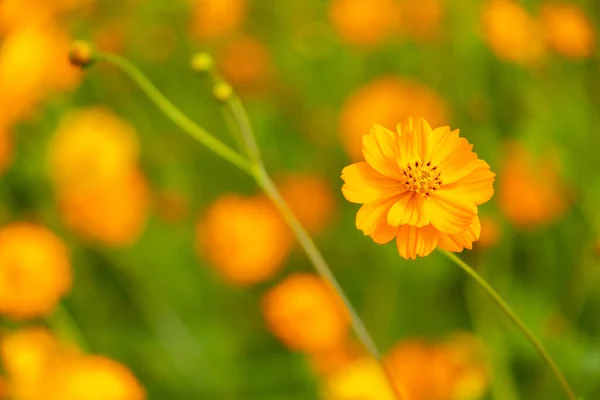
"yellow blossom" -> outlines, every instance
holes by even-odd
[[[366,161],[350,165],[341,172],[345,183],[342,189],[345,198],[354,203],[363,204],[356,216],[356,226],[377,243],[384,244],[395,238],[399,254],[406,259],[426,256],[438,246],[449,251],[457,252],[470,247],[479,238],[480,230],[477,206],[492,198],[494,176],[487,163],[479,159],[466,139],[460,138],[458,130],[451,131],[448,126],[432,129],[424,119],[411,119],[399,125],[396,133],[376,124],[363,139],[363,153]]]
[[[595,32],[589,17],[577,5],[564,2],[550,2],[542,5],[540,16],[547,42],[550,48],[563,56],[574,59],[582,59],[590,57],[594,51],[595,47]]]

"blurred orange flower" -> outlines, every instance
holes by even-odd
[[[589,18],[577,5],[568,3],[556,2],[550,2],[542,5],[540,16],[541,20],[549,47],[558,53],[566,57],[574,59],[581,59],[590,57],[593,53],[595,48],[595,34],[594,29]]]
[[[498,223],[496,219],[489,216],[481,216],[480,219],[481,227],[481,231],[479,239],[477,243],[476,242],[476,247],[482,249],[491,247],[498,243],[501,235],[501,228]]]
[[[0,313],[15,319],[33,318],[50,313],[60,299],[71,287],[71,269],[67,249],[61,240],[50,231],[42,227],[26,223],[16,222],[0,228]]]
[[[506,146],[504,153],[506,155],[500,175],[499,198],[499,206],[509,221],[520,228],[533,228],[542,224],[552,222],[560,217],[567,207],[566,189],[560,179],[556,162],[548,156],[541,159],[535,159],[524,146],[516,142],[508,142]]]
[[[396,0],[371,0],[367,2],[363,0],[333,0],[330,5],[329,16],[334,27],[341,38],[346,42],[353,45],[366,46],[371,46],[379,44],[389,38],[394,32],[398,24],[400,13],[399,2]]]
[[[525,65],[532,65],[538,62],[545,52],[541,28],[534,18],[530,16],[524,8],[514,0],[491,0],[486,3],[482,12],[482,19],[485,39],[491,49],[499,59]]]
[[[429,40],[435,38],[439,31],[440,25],[444,16],[444,0],[422,0],[418,1],[410,0],[403,0],[401,3],[399,30],[402,33],[413,39],[420,40]]]
[[[144,227],[149,204],[148,186],[145,178],[138,168],[139,144],[136,131],[131,125],[120,119],[107,109],[95,107],[70,112],[64,117],[57,129],[50,145],[48,155],[51,175],[59,205],[61,215],[69,227],[86,238],[99,241],[109,245],[118,246],[130,245],[138,238]]]
[[[335,201],[333,192],[328,182],[319,176],[307,173],[296,173],[283,176],[278,179],[280,191],[284,199],[303,226],[310,232],[315,234],[323,230],[332,220],[335,210]]]
[[[328,351],[346,343],[349,325],[349,318],[341,302],[323,280],[313,275],[304,273],[297,273],[289,276],[266,293],[263,298],[262,303],[263,313],[268,327],[275,336],[291,349],[305,351],[310,353]]]
[[[192,4],[192,34],[197,38],[203,40],[217,39],[230,34],[239,29],[246,19],[247,5],[246,0],[191,0]]]
[[[481,343],[471,335],[465,334],[458,334],[444,342],[431,344],[419,339],[408,339],[401,342],[390,352],[386,359],[386,363],[398,385],[406,391],[409,399],[420,400],[479,399],[485,394],[489,381],[489,370],[483,359],[483,349]]]
[[[252,284],[264,281],[275,275],[283,265],[291,249],[293,242],[291,233],[273,205],[266,197],[260,196],[246,198],[233,194],[220,197],[212,204],[198,223],[196,231],[196,248],[200,256],[204,256],[225,279],[236,284]]]
[[[129,174],[118,178],[89,185],[83,185],[61,188],[57,193],[57,198],[60,213],[66,225],[75,232],[90,240],[95,240],[111,246],[128,246],[135,242],[139,237],[144,229],[149,206],[149,193],[146,179],[139,171],[133,170]]]
[[[444,101],[433,91],[419,83],[389,76],[380,78],[360,88],[350,95],[342,107],[339,126],[342,142],[347,153],[354,162],[362,159],[362,138],[376,122],[390,129],[394,128],[398,121],[402,121],[412,116],[423,117],[435,126],[445,125],[447,111]]]
[[[216,61],[218,68],[225,78],[234,86],[241,91],[255,93],[265,90],[273,73],[273,64],[268,50],[263,42],[251,36],[243,35],[235,38],[220,49],[217,55]]]
[[[492,198],[494,176],[487,163],[479,159],[466,139],[460,138],[458,130],[451,131],[447,126],[434,129],[423,119],[409,118],[407,122],[398,125],[396,133],[378,125],[371,129],[370,134],[363,137],[363,153],[367,162],[359,162],[346,167],[341,174],[345,183],[342,190],[346,200],[363,205],[356,215],[356,226],[377,243],[384,244],[395,238],[399,253],[405,259],[427,256],[438,246],[445,250],[459,252],[465,247],[471,249],[472,243],[479,238],[480,230],[477,206]]]
[[[121,119],[107,109],[99,107],[90,108],[72,111],[64,116],[55,132],[49,148],[50,173],[56,186],[67,187],[114,181],[129,173],[137,168],[139,152],[139,141],[134,127]]]
[[[85,355],[69,359],[59,365],[49,376],[45,388],[44,400],[142,400],[146,398],[145,391],[130,370],[118,362],[101,356],[91,355]]]

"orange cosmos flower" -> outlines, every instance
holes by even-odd
[[[49,374],[45,387],[44,399],[49,400],[142,400],[146,398],[145,391],[131,371],[119,362],[101,356],[91,355],[74,357],[58,365],[56,369]]]
[[[399,15],[399,5],[397,0],[372,0],[368,2],[361,0],[334,0],[331,4],[329,13],[330,19],[334,27],[342,39],[348,43],[355,45],[368,46],[376,45],[389,38],[396,28]]]
[[[45,228],[26,223],[13,223],[0,228],[0,313],[16,319],[32,318],[50,313],[63,295],[71,288],[71,269],[67,249],[59,238]]]
[[[199,39],[204,40],[216,39],[230,34],[240,28],[246,17],[246,9],[247,7],[246,0],[192,0],[192,34]]]
[[[573,59],[581,59],[590,57],[594,51],[595,41],[595,32],[589,18],[577,5],[566,3],[551,2],[543,5],[540,14],[542,25],[544,29],[548,45],[558,53]]]
[[[407,122],[398,125],[397,134],[377,124],[363,139],[363,153],[367,162],[358,162],[343,169],[342,178],[345,183],[342,190],[346,200],[363,205],[356,216],[356,226],[377,243],[384,244],[395,238],[399,253],[405,259],[428,255],[438,246],[449,251],[462,251],[465,247],[471,249],[472,243],[479,238],[480,230],[477,206],[492,198],[494,176],[487,163],[479,159],[466,139],[460,138],[458,130],[451,131],[449,127],[431,128],[425,120],[409,118]]]
[[[212,204],[197,225],[196,236],[196,248],[199,255],[206,258],[225,279],[236,284],[251,284],[264,281],[272,277],[280,270],[292,247],[293,239],[287,226],[268,198],[261,196],[246,198],[234,194],[221,197]]]
[[[347,153],[354,162],[362,159],[362,138],[369,130],[375,121],[389,129],[393,129],[397,123],[415,115],[423,117],[436,126],[445,124],[447,111],[444,101],[432,90],[419,83],[392,76],[379,78],[356,90],[345,102],[342,108],[339,126],[342,142]]]
[[[477,248],[488,248],[493,246],[498,243],[501,235],[501,228],[498,222],[495,218],[488,216],[480,217],[481,229],[480,237],[477,243]]]
[[[501,59],[525,65],[532,65],[539,61],[545,51],[540,26],[527,12],[522,6],[513,0],[492,0],[487,2],[482,12],[482,19],[485,39],[493,52]]]
[[[266,293],[262,301],[262,307],[266,322],[271,331],[284,343],[292,349],[310,352],[321,352],[334,349],[346,342],[349,325],[349,318],[338,298],[333,293],[323,280],[316,276],[304,273],[298,273],[290,276]]]
[[[306,173],[296,173],[283,176],[278,179],[280,191],[284,199],[303,226],[311,233],[317,233],[323,230],[332,220],[335,209],[335,201],[333,192],[328,182],[319,176]]]
[[[501,210],[511,223],[522,228],[534,228],[540,225],[551,222],[559,218],[566,209],[568,204],[566,196],[568,192],[561,181],[555,160],[547,156],[541,159],[534,158],[522,144],[515,142],[511,142],[506,144],[505,157],[500,174],[499,205]]]

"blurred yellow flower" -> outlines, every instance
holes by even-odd
[[[57,192],[57,199],[60,213],[66,225],[75,232],[88,239],[97,241],[112,246],[128,246],[135,242],[139,237],[144,229],[149,206],[149,193],[146,181],[141,172],[134,170],[121,177],[88,185],[74,185],[70,187],[61,187]]]
[[[69,64],[68,59],[64,55],[68,53],[70,40],[65,32],[50,24],[45,25],[28,25],[9,33],[4,40],[0,48],[0,86],[2,90],[0,94],[0,108],[4,113],[3,119],[13,123],[29,116],[38,102],[44,99],[47,95],[57,91],[71,90],[80,80],[80,72]]]
[[[363,139],[363,152],[366,162],[359,162],[346,167],[342,172],[343,185],[342,191],[347,200],[362,205],[356,216],[356,226],[377,243],[384,244],[395,238],[399,254],[406,259],[427,256],[438,246],[448,251],[461,252],[464,247],[471,249],[472,243],[479,238],[480,230],[477,206],[492,198],[494,176],[487,163],[479,159],[466,139],[460,138],[458,130],[451,131],[447,126],[434,129],[423,119],[409,118],[407,122],[398,125],[396,133],[376,124]]]
[[[540,16],[548,46],[558,53],[566,57],[574,59],[581,59],[590,57],[593,53],[595,49],[595,32],[589,17],[577,5],[564,2],[550,2],[542,5]]]
[[[397,384],[406,391],[408,399],[421,400],[474,400],[479,399],[485,394],[489,381],[489,370],[483,359],[483,348],[476,338],[466,334],[461,334],[453,337],[444,342],[432,344],[418,339],[408,339],[401,342],[390,352],[386,359],[386,363]]]
[[[44,400],[142,400],[146,398],[145,392],[143,388],[128,368],[116,361],[101,356],[91,355],[85,355],[69,359],[62,363],[51,373],[44,389],[45,393]]]
[[[343,146],[353,162],[362,159],[362,138],[376,122],[390,129],[394,128],[398,121],[402,121],[412,116],[423,117],[436,127],[445,124],[447,111],[444,101],[433,91],[419,83],[410,81],[395,77],[388,76],[377,79],[358,89],[347,98],[341,110],[339,127]]]
[[[0,313],[15,319],[33,318],[50,313],[60,299],[71,287],[71,269],[67,249],[61,240],[50,231],[42,227],[26,223],[15,222],[0,228]]]
[[[539,62],[545,51],[541,29],[538,23],[527,12],[523,7],[514,0],[492,0],[485,3],[482,13],[482,18],[485,40],[497,57],[503,60],[525,65],[532,65]]]
[[[239,29],[246,19],[247,5],[246,0],[191,0],[192,4],[192,33],[194,37],[203,40],[217,39],[230,34]]]
[[[304,227],[310,232],[315,234],[321,231],[329,224],[330,224],[335,212],[335,201],[333,192],[328,182],[320,176],[307,173],[296,173],[282,176],[277,179],[280,191],[284,199],[290,207],[295,215]]]
[[[551,222],[559,218],[567,208],[566,188],[561,181],[555,160],[547,156],[542,159],[535,159],[522,144],[515,142],[508,142],[504,151],[505,157],[500,175],[499,192],[499,204],[500,208],[509,221],[520,228],[533,228],[540,225]]]
[[[346,343],[349,325],[349,318],[341,302],[323,280],[316,276],[304,273],[297,273],[289,276],[266,293],[263,298],[262,303],[263,312],[267,326],[275,336],[291,349],[305,351],[310,353],[327,351]]]
[[[311,352],[307,354],[308,359],[313,370],[320,376],[327,376],[337,370],[348,364],[349,364],[362,357],[364,351],[361,345],[350,340],[346,340],[345,342],[338,344],[334,347]]]
[[[235,87],[241,91],[253,93],[264,91],[272,78],[273,72],[273,66],[269,52],[267,48],[263,42],[251,36],[243,35],[233,39],[222,48],[221,48],[217,54],[216,62],[219,70],[228,81]]]
[[[379,44],[389,38],[394,32],[398,24],[400,10],[398,0],[372,0],[368,1],[360,0],[333,0],[330,5],[329,14],[330,20],[341,39],[350,44],[362,46],[371,46]]]
[[[137,168],[139,152],[139,142],[135,128],[105,108],[97,107],[72,111],[64,116],[55,132],[49,148],[49,154],[50,172],[55,184],[62,187],[69,187],[114,181],[119,179]]]
[[[323,400],[398,400],[385,374],[378,363],[373,358],[360,358],[349,363],[343,366],[333,373],[328,376],[325,380],[323,390]],[[402,393],[402,400],[430,400],[427,398],[409,397],[406,393]]]
[[[275,275],[282,267],[291,249],[293,242],[291,233],[273,205],[266,197],[258,196],[247,198],[231,194],[218,198],[208,209],[198,223],[196,231],[196,248],[199,255],[206,258],[219,273],[227,280],[236,284],[252,284],[264,281]]]

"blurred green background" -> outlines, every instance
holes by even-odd
[[[177,129],[124,74],[103,63],[93,66],[68,85],[51,85],[55,70],[66,61],[68,46],[44,32],[57,49],[52,53],[18,43],[9,49],[12,38],[40,17],[40,32],[55,28],[73,39],[84,39],[129,58],[172,101],[201,126],[232,147],[237,145],[222,116],[222,107],[212,96],[212,81],[191,71],[190,58],[197,51],[211,52],[220,71],[238,91],[248,111],[268,170],[275,178],[308,174],[327,184],[314,194],[295,193],[296,202],[326,204],[313,237],[383,353],[409,337],[439,342],[455,331],[470,331],[486,343],[485,362],[491,373],[483,399],[561,399],[566,398],[533,348],[477,286],[438,253],[413,261],[400,259],[393,244],[378,246],[354,227],[356,207],[341,196],[340,170],[360,156],[356,146],[372,124],[381,123],[391,128],[408,116],[421,113],[433,124],[458,128],[497,175],[495,197],[479,209],[484,222],[481,244],[459,255],[488,279],[546,345],[578,395],[590,400],[600,398],[600,221],[599,149],[600,63],[594,44],[600,3],[592,0],[555,3],[544,1],[402,1],[246,0],[179,1],[104,0],[72,2],[21,0],[4,0],[0,5],[0,114],[4,115],[1,132],[9,146],[0,181],[0,222],[29,221],[46,226],[68,244],[74,283],[61,302],[79,328],[90,352],[114,358],[130,368],[153,399],[318,399],[324,379],[303,352],[291,350],[267,329],[261,305],[264,293],[294,272],[314,272],[300,246],[291,245],[269,275],[250,283],[231,282],[198,243],[198,232],[211,205],[228,193],[255,199],[259,192],[252,180]],[[107,218],[141,220],[124,243],[112,243],[87,232],[65,216],[51,158],[66,159],[74,151],[57,148],[58,132],[70,132],[65,120],[79,110],[100,106],[131,127],[140,149],[137,167],[147,182],[142,201],[124,207],[118,196],[102,206],[103,197],[91,195],[82,203],[96,219],[83,225]],[[254,246],[283,246],[277,238],[252,239],[252,222],[241,222]],[[51,88],[26,100],[28,112],[12,111],[26,94],[42,86]],[[4,319],[5,330],[33,323]],[[85,129],[101,131],[105,126],[101,119]],[[234,240],[228,251],[243,257]],[[227,213],[214,225],[227,224]],[[118,212],[119,206],[138,210]]]

